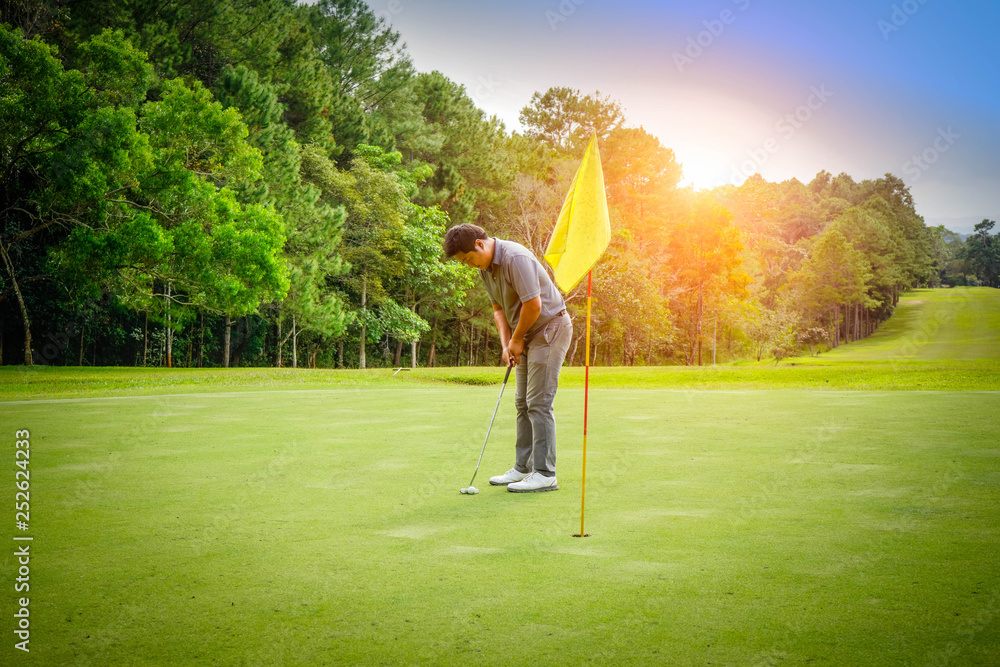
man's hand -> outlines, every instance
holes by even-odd
[[[537,320],[540,314],[541,306],[541,297],[536,297],[522,303],[519,320],[516,328],[512,333],[510,339],[507,343],[507,348],[509,353],[514,359],[514,365],[518,365],[520,357],[523,353],[525,344],[524,337],[527,332]]]
[[[506,356],[513,358],[513,365],[518,365],[520,357],[524,351],[524,339],[516,336],[510,341],[505,351]]]
[[[498,304],[492,304],[494,312],[494,318],[499,336],[502,344],[502,360],[505,365],[509,367],[513,364],[508,346],[511,338],[511,331],[502,307]]]

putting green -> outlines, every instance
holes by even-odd
[[[316,390],[89,399],[5,404],[0,412],[1,431],[31,428],[31,649],[39,664],[509,664],[528,654],[537,664],[876,664],[911,664],[944,658],[956,664],[988,664],[1000,659],[1000,521],[999,394],[971,392],[879,392],[594,390],[592,396],[587,530],[593,537],[579,539],[581,390],[566,388],[558,395],[560,492],[516,495],[489,486],[485,478],[510,466],[513,398],[505,395],[480,473],[478,497],[464,496],[498,388],[410,382]],[[12,592],[16,564],[10,547],[3,556],[4,585]]]

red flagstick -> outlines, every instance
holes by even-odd
[[[587,308],[586,331],[585,364],[585,395],[583,429],[583,467],[581,489],[581,522],[580,537],[585,537],[584,527],[585,513],[586,458],[587,448],[587,432],[589,385],[590,334],[592,291],[592,272],[588,272]]]

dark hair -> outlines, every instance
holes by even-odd
[[[448,258],[452,257],[459,252],[467,253],[475,250],[475,240],[487,240],[489,237],[485,230],[473,224],[465,223],[453,227],[447,231],[443,244],[445,254]]]

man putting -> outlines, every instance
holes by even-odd
[[[512,492],[540,492],[557,490],[556,467],[556,431],[553,406],[560,370],[572,337],[572,324],[562,296],[541,264],[528,249],[517,243],[488,236],[482,228],[471,224],[462,224],[448,230],[444,242],[444,254],[479,270],[493,307],[495,323],[503,346],[502,358],[506,364],[515,366],[517,425],[514,467],[502,475],[491,477],[490,485],[505,486]]]

